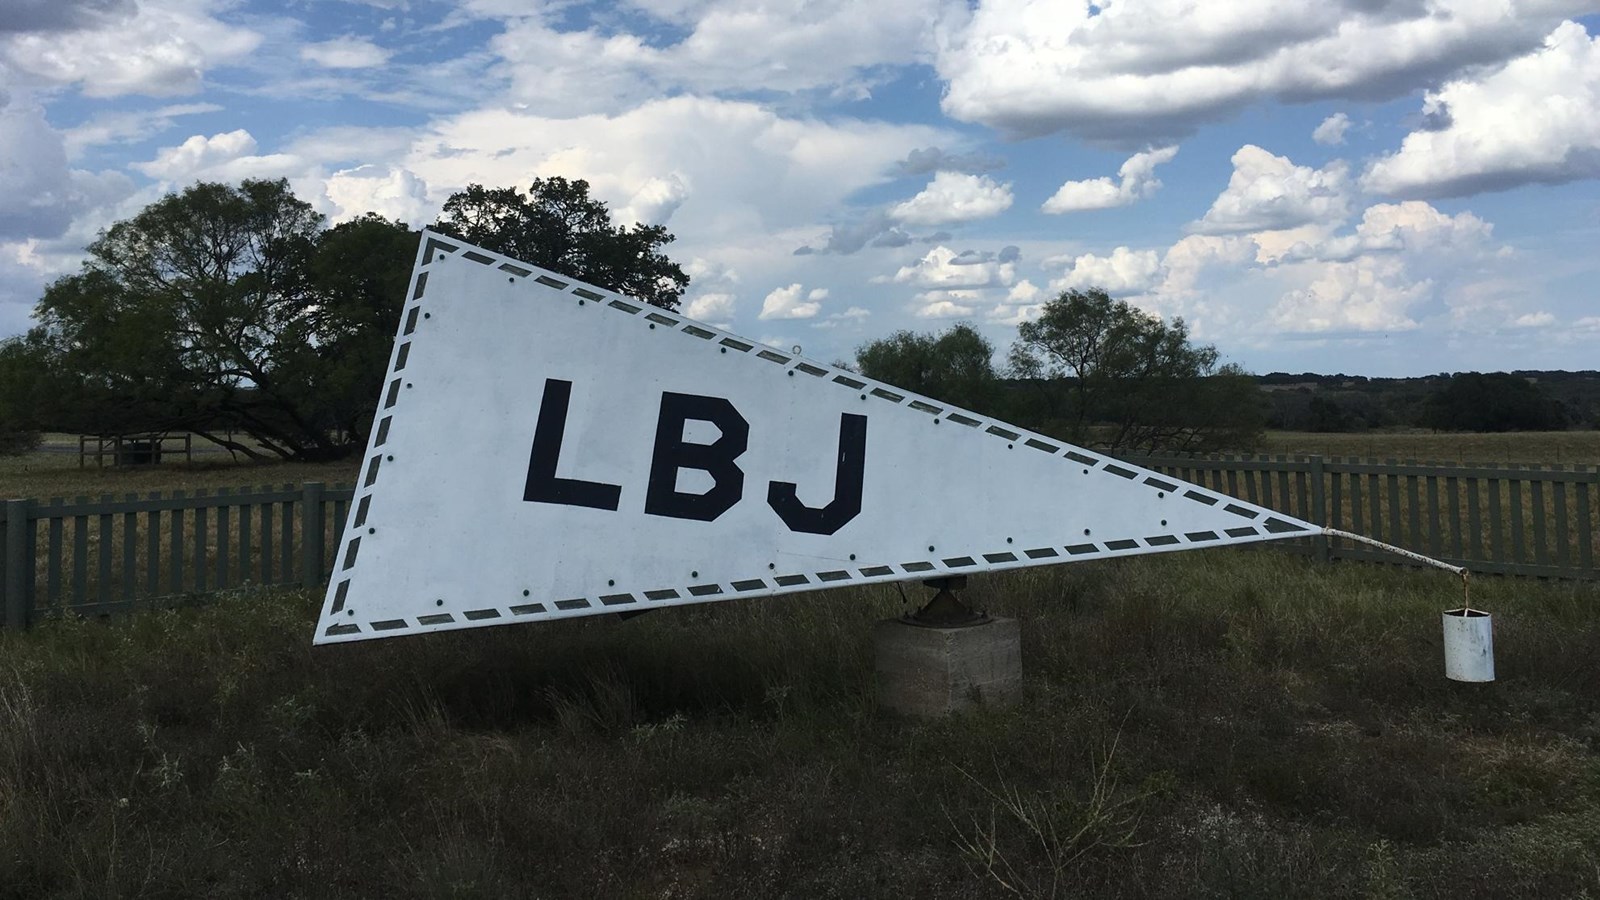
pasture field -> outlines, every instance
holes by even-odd
[[[1442,463],[1507,463],[1553,465],[1600,465],[1600,430],[1580,431],[1506,433],[1500,434],[1458,434],[1421,431],[1379,431],[1355,433],[1266,432],[1258,451],[1262,455],[1299,454]]]
[[[1235,549],[1084,563],[975,579],[969,600],[1022,621],[1027,684],[1019,704],[932,722],[903,721],[874,708],[870,623],[906,608],[894,586],[664,610],[625,621],[604,617],[315,648],[308,645],[318,597],[295,591],[239,591],[206,605],[101,621],[53,619],[26,633],[0,633],[0,897],[1148,897],[1574,897],[1600,894],[1600,587],[1505,579],[1476,581],[1473,603],[1495,613],[1498,682],[1465,686],[1442,678],[1439,611],[1460,603],[1459,584],[1445,574],[1352,564],[1321,565],[1269,550]]]
[[[296,483],[318,480],[329,484],[354,482],[361,463],[359,456],[332,463],[253,462],[242,456],[234,459],[229,453],[197,439],[194,444],[193,463],[168,462],[155,465],[127,467],[97,467],[91,457],[86,467],[80,468],[76,435],[48,434],[38,451],[15,457],[0,457],[0,499],[28,497],[37,499],[87,497],[161,491],[233,488],[249,485]]]
[[[234,488],[245,486],[320,481],[329,484],[354,482],[361,466],[360,457],[329,463],[256,463],[196,440],[193,463],[170,463],[141,467],[79,467],[76,435],[50,434],[39,452],[0,460],[0,497],[65,498],[159,491]],[[1376,432],[1341,434],[1267,431],[1257,452],[1261,455],[1304,454],[1445,463],[1498,462],[1523,464],[1600,466],[1600,431],[1494,434],[1443,434],[1428,432]]]

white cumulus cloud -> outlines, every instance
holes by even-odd
[[[735,295],[723,292],[701,294],[689,300],[684,309],[685,314],[694,319],[715,323],[728,322],[734,314],[736,303]]]
[[[1063,277],[1050,283],[1051,291],[1099,288],[1114,296],[1124,296],[1143,293],[1151,289],[1159,282],[1162,271],[1160,256],[1156,250],[1136,251],[1124,246],[1118,246],[1107,256],[1084,254],[1075,258]]]
[[[1278,330],[1289,333],[1407,331],[1419,328],[1419,323],[1411,316],[1411,309],[1433,292],[1433,282],[1427,278],[1416,282],[1407,276],[1403,261],[1393,258],[1363,257],[1350,261],[1324,265],[1306,287],[1289,290],[1271,310],[1271,322]]]
[[[1456,196],[1538,182],[1553,183],[1600,176],[1600,37],[1591,39],[1582,25],[1566,21],[1549,34],[1542,47],[1481,78],[1452,81],[1425,96],[1424,114],[1443,127],[1412,132],[1404,138],[1399,151],[1375,161],[1362,177],[1362,186],[1374,192],[1417,197]]]
[[[987,176],[942,171],[937,173],[927,187],[910,199],[891,207],[890,216],[909,225],[924,226],[967,222],[999,215],[1012,205],[1013,197],[1009,183],[997,183]]]
[[[351,36],[346,36],[304,45],[300,51],[301,58],[325,68],[344,69],[357,69],[378,67],[386,63],[391,55],[389,51],[367,40]]]
[[[1011,287],[1007,295],[1007,301],[1011,303],[1025,304],[1030,303],[1037,299],[1042,290],[1028,280],[1024,279]]]
[[[1346,133],[1351,125],[1351,121],[1345,113],[1341,112],[1332,115],[1324,119],[1313,132],[1312,137],[1316,143],[1329,146],[1342,144],[1345,140]]]
[[[132,94],[161,95],[196,91],[207,68],[244,59],[262,43],[262,35],[249,29],[225,23],[212,14],[209,3],[192,0],[143,0],[123,6],[123,14],[83,18],[77,23],[88,27],[0,34],[0,63],[49,82],[77,85],[90,97],[111,97]],[[5,17],[13,15],[8,5]]]
[[[782,288],[775,289],[765,297],[759,317],[763,320],[776,319],[808,319],[816,316],[821,309],[820,299],[814,290],[806,299],[802,300],[803,285],[795,283]],[[826,291],[822,291],[822,296],[826,297]]]
[[[1337,160],[1318,170],[1296,165],[1285,157],[1277,156],[1257,146],[1246,144],[1232,156],[1233,170],[1227,187],[1203,217],[1191,227],[1201,233],[1218,234],[1293,228],[1312,223],[1337,223],[1348,216],[1350,205],[1350,181],[1346,164]]]
[[[95,173],[69,167],[64,136],[49,126],[42,109],[31,102],[8,101],[0,94],[0,197],[7,198],[0,205],[0,239],[32,237],[53,238],[63,233],[76,215],[91,207],[116,200],[131,193],[134,187],[125,176],[114,172]]]
[[[1108,177],[1066,182],[1041,207],[1044,212],[1054,214],[1108,208],[1126,205],[1151,196],[1162,184],[1154,175],[1155,167],[1171,160],[1178,153],[1175,145],[1136,154],[1124,162],[1118,172],[1118,181],[1114,183]]]
[[[1282,257],[1285,270],[1280,276],[1291,285],[1267,315],[1272,326],[1285,332],[1382,332],[1415,330],[1423,325],[1419,314],[1431,301],[1445,299],[1457,320],[1475,327],[1490,318],[1515,319],[1518,315],[1501,297],[1480,298],[1473,287],[1502,255],[1492,241],[1492,226],[1469,211],[1449,215],[1420,200],[1394,204],[1376,204],[1366,209],[1353,234],[1325,236],[1297,247]]]
[[[429,224],[438,212],[438,205],[429,200],[429,189],[425,182],[410,171],[375,165],[364,165],[334,172],[325,182],[324,192],[339,209],[332,215],[335,220],[352,218],[370,211],[418,227]]]
[[[1015,280],[1016,272],[1015,257],[1007,253],[990,258],[970,253],[960,254],[945,246],[939,244],[913,264],[899,268],[893,277],[893,281],[923,288],[944,289],[981,288],[1011,285]]]
[[[238,161],[256,159],[257,141],[246,129],[237,129],[230,132],[216,134],[209,137],[198,135],[191,136],[181,144],[160,149],[153,160],[133,164],[133,168],[151,177],[176,183],[189,181],[203,177],[234,177],[236,173],[241,177],[252,173],[239,171]]]
[[[1141,2],[1069,3],[1058,0],[980,0],[964,11],[953,13],[939,40],[935,67],[948,84],[942,106],[950,116],[1030,137],[1063,130],[1082,138],[1127,144],[1183,136],[1202,124],[1268,98],[1294,102],[1318,99],[1393,97],[1474,66],[1496,63],[1527,51],[1564,18],[1593,11],[1586,0],[1432,0],[1428,2],[1376,3],[1365,0],[1234,0],[1201,4],[1190,0],[1145,0]]]
[[[651,98],[683,92],[704,95],[826,90],[846,99],[869,97],[877,68],[927,60],[942,0],[897,0],[867,4],[846,0],[774,0],[759,5],[733,0],[701,0],[693,3],[629,3],[659,21],[630,31],[612,22],[582,29],[566,29],[539,4],[514,3],[494,12],[508,19],[489,47],[503,58],[513,99],[557,115],[617,110]],[[662,40],[664,34],[681,35],[677,40]]]
[[[619,222],[655,225],[666,223],[689,195],[689,186],[686,178],[680,173],[673,172],[663,176],[651,177],[633,193],[626,206],[616,211],[616,218]]]
[[[403,163],[434,187],[471,184],[524,184],[530,175],[588,179],[594,195],[633,215],[652,207],[659,215],[681,198],[671,214],[673,229],[683,240],[740,239],[803,227],[810,229],[854,192],[885,181],[889,170],[912,150],[946,138],[941,130],[923,125],[899,125],[842,118],[827,121],[787,117],[755,103],[698,97],[677,97],[649,102],[620,114],[563,119],[492,107],[434,120],[415,137]],[[805,239],[797,234],[791,247]]]
[[[982,295],[978,291],[956,290],[939,290],[920,293],[915,298],[918,305],[912,310],[915,317],[936,319],[965,317],[973,314]]]

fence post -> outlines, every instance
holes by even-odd
[[[30,551],[30,523],[28,517],[30,501],[23,499],[12,499],[5,503],[5,598],[4,625],[19,630],[27,627],[32,604],[31,589],[34,564]]]
[[[1326,503],[1325,468],[1323,457],[1319,454],[1310,456],[1310,468],[1312,500],[1311,518],[1314,524],[1324,527],[1328,526]],[[1316,557],[1323,562],[1330,562],[1331,556],[1327,535],[1319,533],[1313,537],[1313,546]]]
[[[314,589],[321,586],[324,561],[324,547],[323,484],[319,482],[305,482],[303,488],[301,517],[302,535],[302,583],[305,588]]]

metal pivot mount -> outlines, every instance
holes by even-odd
[[[937,628],[959,628],[987,624],[991,619],[985,612],[975,611],[962,602],[955,592],[966,589],[967,576],[958,575],[927,580],[922,583],[928,587],[935,589],[936,593],[921,609],[903,616],[903,621],[914,626]]]

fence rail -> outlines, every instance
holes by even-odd
[[[1483,573],[1592,580],[1600,578],[1594,564],[1600,548],[1595,512],[1600,509],[1600,469],[1583,466],[1526,466],[1514,464],[1470,464],[1453,466],[1315,456],[1241,457],[1140,456],[1129,461],[1313,522],[1362,534]],[[1320,558],[1395,562],[1391,557],[1348,541],[1318,537],[1299,545]]]
[[[40,615],[63,611],[92,615],[127,611],[142,602],[212,593],[246,585],[291,584],[317,589],[326,582],[354,492],[350,485],[305,484],[209,492],[87,497],[5,501],[0,514],[0,605],[6,627],[24,627]],[[1138,456],[1128,461],[1310,521],[1362,534],[1484,573],[1594,580],[1599,555],[1600,468],[1500,465],[1447,466],[1320,457],[1204,457]],[[1318,558],[1396,562],[1393,558],[1343,540],[1319,537],[1290,543]]]
[[[159,494],[89,497],[5,501],[0,516],[0,603],[6,627],[24,627],[41,614],[62,611],[93,615],[127,611],[143,601],[202,595],[249,585],[290,584],[316,589],[325,583],[333,565],[328,548],[336,548],[354,491],[351,486],[311,484]]]

